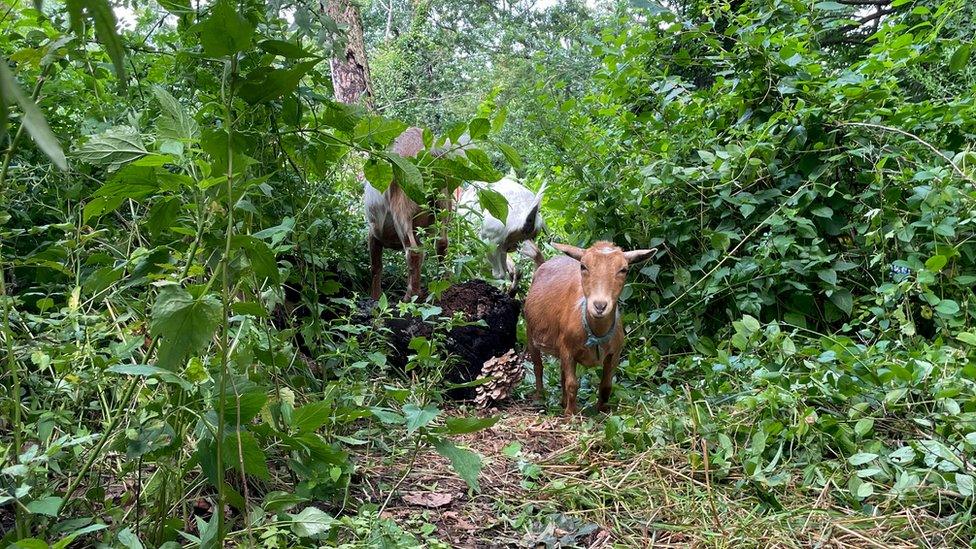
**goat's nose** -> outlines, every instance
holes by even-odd
[[[599,314],[603,314],[606,311],[607,307],[607,302],[605,301],[594,301],[593,305],[596,310]]]

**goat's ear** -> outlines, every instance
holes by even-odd
[[[574,246],[558,243],[554,243],[553,246],[558,250],[575,259],[579,261],[582,258],[584,251],[583,249]]]
[[[657,252],[657,248],[650,249],[625,251],[624,256],[630,264],[636,264],[647,260],[654,256]]]

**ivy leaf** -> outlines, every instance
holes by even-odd
[[[228,56],[249,49],[254,30],[254,26],[246,19],[239,14],[237,9],[227,0],[221,0],[213,8],[208,18],[196,26],[204,52],[207,56],[216,58]]]
[[[135,129],[127,126],[113,127],[93,137],[74,154],[81,160],[92,165],[107,167],[110,171],[114,171],[124,165],[148,154],[141,137]]]
[[[5,127],[6,119],[6,105],[16,103],[23,114],[21,119],[24,129],[28,132],[42,152],[49,157],[54,164],[62,170],[67,170],[67,162],[65,156],[58,140],[50,129],[44,117],[32,99],[23,93],[9,69],[7,60],[0,56],[0,104],[5,105],[0,111],[0,119]]]
[[[200,350],[208,343],[222,318],[221,304],[216,297],[208,294],[197,299],[179,286],[171,285],[162,288],[152,310],[151,333],[152,337],[161,337],[157,360],[158,366],[174,371],[182,366],[187,356]]]
[[[421,409],[413,403],[409,403],[403,407],[403,412],[406,419],[407,434],[412,433],[418,429],[425,426],[431,422],[440,412],[438,408],[432,405],[428,405]]]
[[[507,199],[501,193],[489,188],[479,188],[477,192],[479,204],[495,218],[503,223],[507,222],[509,206]]]
[[[482,467],[482,460],[479,455],[469,450],[458,448],[454,443],[447,439],[439,438],[433,438],[432,442],[437,452],[449,460],[453,468],[458,474],[467,484],[470,489],[474,491],[480,491],[478,480]]]

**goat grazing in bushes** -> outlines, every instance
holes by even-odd
[[[577,393],[579,385],[576,374],[576,365],[593,366],[602,365],[603,371],[599,387],[598,410],[605,411],[612,389],[612,380],[625,339],[617,301],[625,283],[629,266],[650,259],[657,249],[625,251],[610,242],[600,241],[587,249],[561,244],[553,245],[566,256],[557,256],[542,264],[536,271],[525,302],[524,312],[526,321],[527,348],[534,366],[537,397],[543,399],[543,352],[558,358],[561,366],[562,396],[561,403],[566,415],[573,416],[577,411]]]
[[[535,261],[537,267],[543,263],[543,255],[533,240],[546,227],[539,211],[545,184],[536,194],[509,176],[487,186],[505,198],[508,204],[507,218],[504,222],[496,218],[480,206],[476,186],[469,186],[461,193],[458,202],[458,210],[460,215],[481,220],[480,237],[493,248],[487,256],[495,279],[511,280],[510,294],[514,294],[517,288],[519,274],[516,266],[508,254],[521,246],[521,253]]]
[[[368,242],[371,265],[371,297],[378,300],[382,292],[382,263],[383,247],[402,250],[406,253],[408,276],[405,299],[421,294],[421,273],[423,254],[419,231],[434,224],[438,213],[452,210],[454,199],[449,191],[422,207],[408,197],[394,179],[382,194],[364,179],[365,212],[369,235]],[[412,127],[399,134],[392,146],[392,152],[404,157],[415,157],[425,148],[422,128]],[[446,228],[443,223],[435,245],[438,258],[443,259],[448,243]]]

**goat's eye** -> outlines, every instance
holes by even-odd
[[[581,271],[581,272],[585,272],[587,271],[587,267],[583,264],[580,265]]]
[[[618,274],[624,274],[624,275],[628,273],[628,268],[625,267],[620,270]]]

